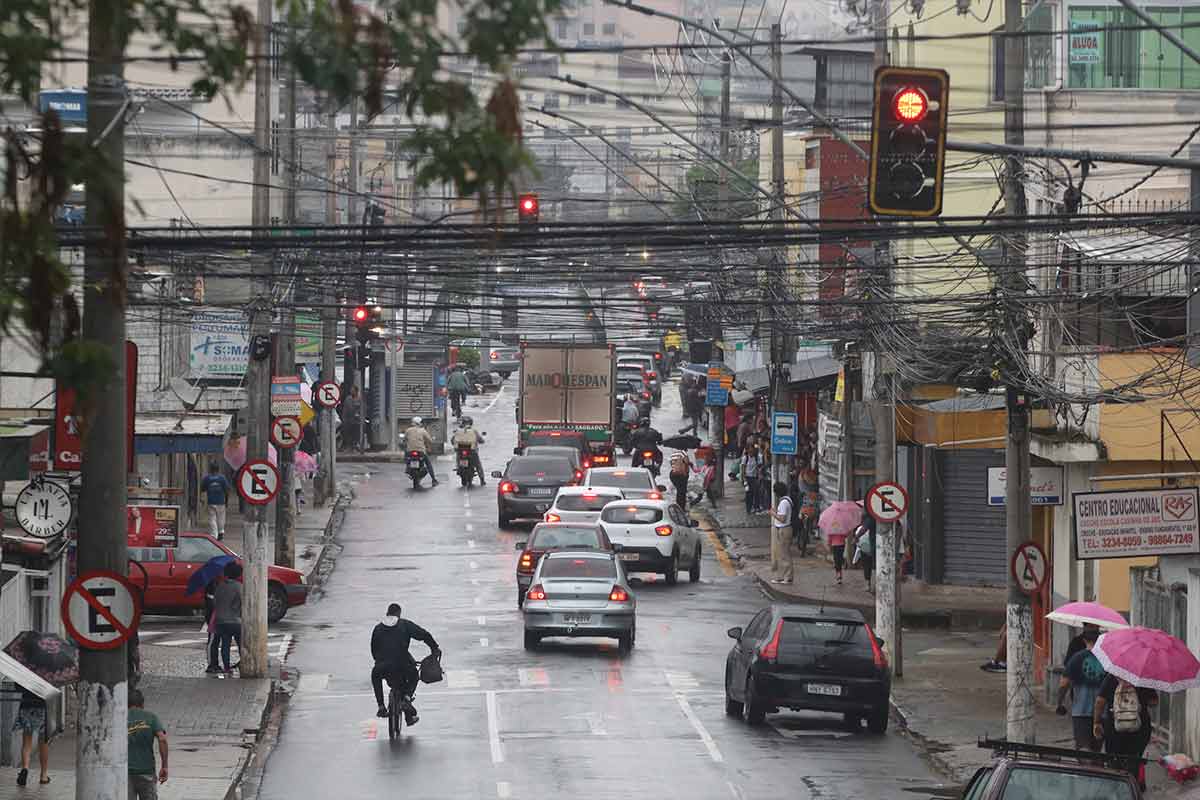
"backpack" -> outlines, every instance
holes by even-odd
[[[1142,727],[1141,712],[1141,706],[1136,687],[1126,681],[1121,681],[1114,694],[1113,709],[1113,717],[1114,731],[1121,733],[1136,732]]]

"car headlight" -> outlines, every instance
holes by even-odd
[[[307,585],[307,579],[305,573],[300,573],[299,582],[301,586]]]

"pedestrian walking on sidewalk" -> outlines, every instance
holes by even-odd
[[[759,492],[758,485],[758,479],[762,464],[762,458],[756,443],[749,442],[741,460],[741,473],[745,489],[745,510],[747,514],[759,512],[758,499]]]
[[[225,565],[223,580],[219,582],[214,592],[212,626],[213,631],[209,651],[209,666],[206,671],[210,673],[218,672],[217,655],[219,649],[223,670],[227,674],[231,673],[231,643],[236,641],[240,658],[241,646],[242,585],[239,580],[242,574],[242,567],[235,562],[231,562]]]
[[[208,474],[202,479],[200,487],[206,494],[208,509],[209,534],[219,540],[224,538],[225,533],[227,504],[232,488],[230,481],[220,472],[220,466],[215,460],[209,463]]]
[[[1150,709],[1158,705],[1159,699],[1156,690],[1137,687],[1111,674],[1104,679],[1095,702],[1093,717],[1093,735],[1097,738],[1103,738],[1105,753],[1132,756],[1127,768],[1139,782],[1144,792],[1145,784],[1141,774],[1141,758],[1150,741],[1151,729]]]
[[[855,542],[857,546],[856,563],[861,563],[868,593],[873,591],[872,581],[874,565],[874,557],[876,550],[876,526],[874,517],[864,511],[862,519],[855,533]]]
[[[792,582],[794,578],[794,567],[791,549],[792,545],[792,515],[793,501],[788,495],[787,484],[778,480],[774,485],[774,491],[778,498],[777,504],[771,512],[772,523],[771,536],[772,583],[783,584]]]
[[[17,786],[26,786],[32,753],[34,739],[36,735],[40,773],[39,784],[47,784],[51,781],[48,771],[49,724],[45,701],[39,696],[22,687],[22,693],[13,730],[20,732],[22,737],[21,752],[21,764],[16,780]]]
[[[687,489],[692,465],[685,452],[677,451],[670,456],[670,470],[669,477],[676,493],[676,502],[679,507],[686,511],[688,506]]]
[[[1084,649],[1077,652],[1067,661],[1060,687],[1072,689],[1073,698],[1070,710],[1072,721],[1072,729],[1076,750],[1099,751],[1102,739],[1094,735],[1093,714],[1097,697],[1104,681],[1107,676],[1099,661],[1091,651],[1099,635],[1099,630],[1092,628],[1083,632]],[[1068,713],[1061,701],[1056,710],[1061,715]]]
[[[130,689],[128,698],[128,800],[157,800],[157,785],[168,780],[168,744],[166,731],[155,714],[144,709],[144,696],[140,690]],[[156,773],[154,746],[157,741],[159,755],[159,768]]]

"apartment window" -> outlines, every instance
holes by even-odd
[[[1067,41],[1068,85],[1072,88],[1200,89],[1200,66],[1183,57],[1179,49],[1167,41],[1156,31],[1146,29],[1134,15],[1122,8],[1105,6],[1074,5],[1069,7]],[[1143,9],[1160,25],[1173,30],[1189,47],[1200,47],[1200,7],[1171,8],[1147,6]]]
[[[568,24],[566,20],[557,20],[555,24],[555,34],[557,38],[564,39],[568,36]]]
[[[461,35],[465,34],[467,27],[467,20],[459,20],[456,25],[458,33]]]
[[[628,127],[618,127],[616,130],[616,138],[620,140],[630,141],[632,137],[632,129]]]
[[[586,95],[579,93],[568,93],[568,99],[569,97],[568,105],[573,106],[586,104]]]
[[[603,35],[608,36],[612,36],[616,34],[616,27],[615,23],[604,23],[602,26],[602,31]]]
[[[559,109],[559,98],[558,93],[552,92],[547,92],[544,98],[544,107],[548,109]]]
[[[603,94],[595,93],[588,95],[588,103],[600,105],[606,104],[607,100],[607,96]]]
[[[594,23],[583,23],[583,36],[593,36],[595,33],[595,27]]]

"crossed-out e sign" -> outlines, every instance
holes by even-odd
[[[61,616],[68,633],[81,647],[98,650],[118,648],[132,635],[140,620],[141,606],[139,591],[127,578],[114,572],[103,570],[85,572],[68,586],[61,603]]]
[[[253,460],[245,462],[237,476],[237,487],[240,495],[248,503],[255,505],[266,505],[274,499],[278,491],[280,482],[279,474],[275,466],[265,460]]]
[[[890,523],[898,521],[906,512],[909,500],[906,490],[897,483],[889,482],[882,482],[872,487],[868,492],[866,500],[867,511],[878,521],[882,523]]]

